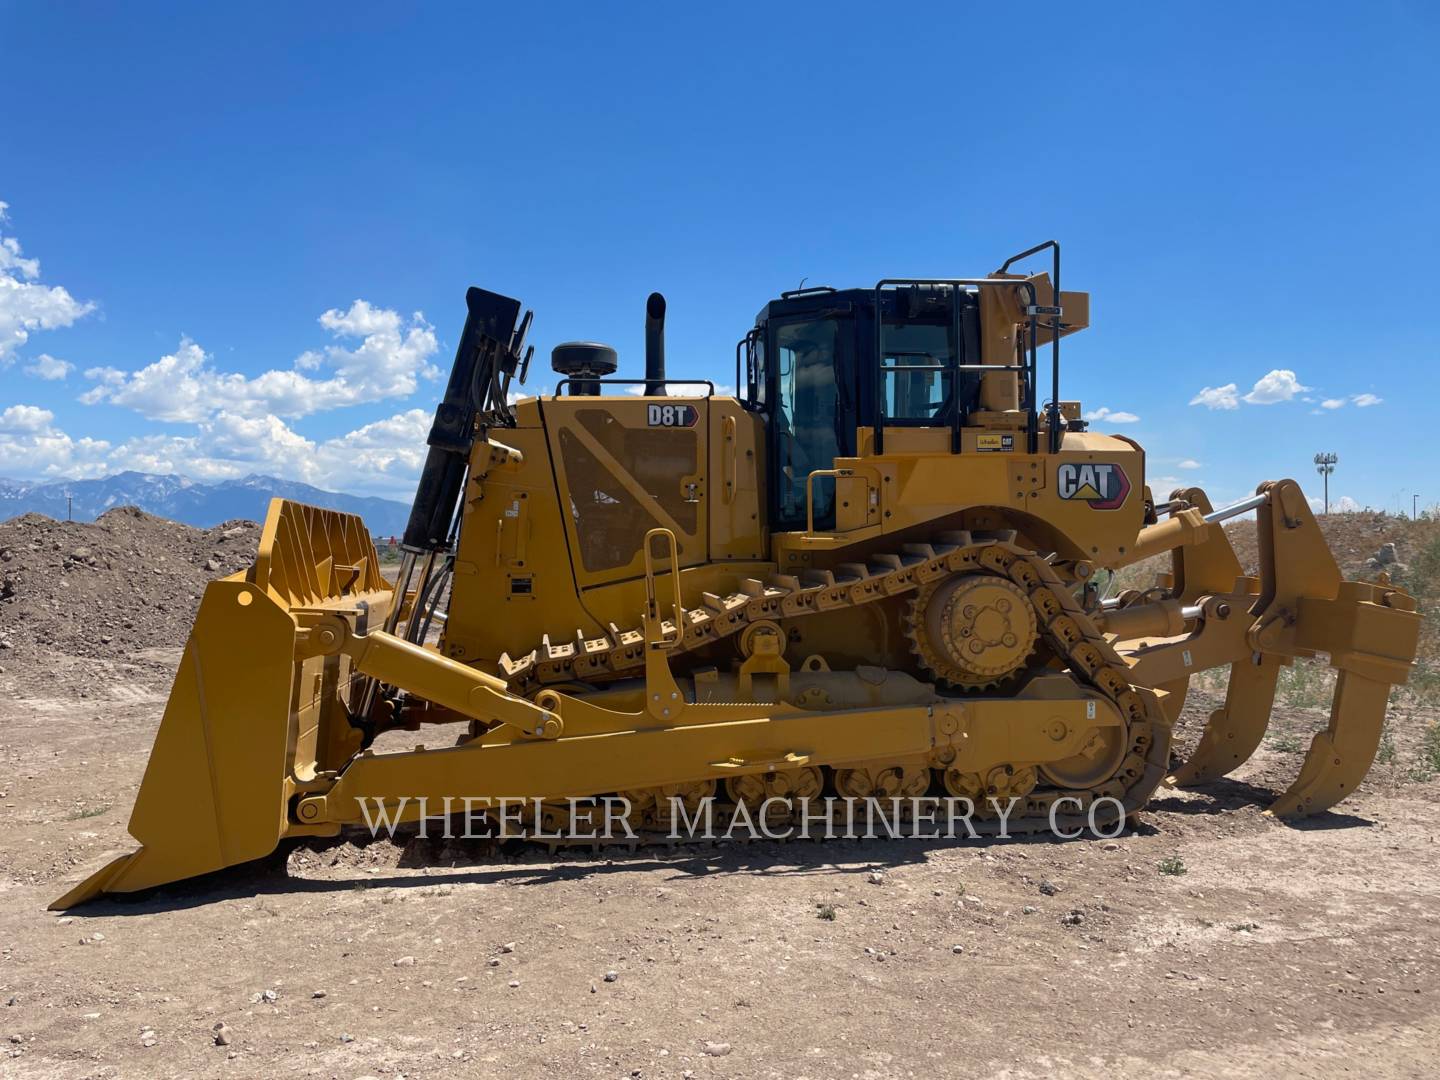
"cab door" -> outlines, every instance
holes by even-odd
[[[768,374],[771,394],[769,475],[772,528],[778,531],[806,528],[808,501],[812,499],[816,528],[834,529],[836,517],[836,483],[830,475],[809,480],[812,472],[834,470],[835,458],[854,454],[854,420],[852,364],[854,325],[846,310],[832,306],[813,315],[775,319],[770,323],[768,356],[773,357],[773,369]]]
[[[708,560],[708,400],[704,398],[632,398],[618,395],[543,398],[542,411],[556,473],[577,586],[581,589],[643,575],[644,536],[650,529],[664,527],[675,533],[681,567],[700,565]]]

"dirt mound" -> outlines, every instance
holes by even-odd
[[[1398,583],[1405,584],[1405,572],[1425,549],[1440,542],[1440,522],[1423,519],[1416,521],[1375,511],[1316,516],[1323,535],[1343,575],[1349,579],[1374,581],[1381,569],[1391,573]],[[1258,575],[1258,548],[1256,524],[1253,516],[1226,524],[1225,531],[1246,574]],[[1143,561],[1123,570],[1118,580],[1124,588],[1144,588],[1152,584],[1155,574],[1170,571],[1170,555],[1166,553]],[[1380,562],[1376,558],[1387,545],[1394,545]]]
[[[1385,544],[1394,544],[1394,559],[1403,566],[1409,564],[1424,547],[1440,537],[1440,523],[1423,519],[1418,521],[1373,511],[1361,511],[1352,513],[1317,515],[1321,530],[1342,572],[1347,578],[1374,580],[1378,571],[1371,561]],[[1258,553],[1254,518],[1228,524],[1226,531],[1246,572],[1253,574],[1258,570]]]
[[[33,513],[0,523],[0,666],[10,657],[33,658],[56,652],[82,657],[132,659],[144,649],[183,647],[207,581],[249,568],[256,550],[260,526],[251,521],[235,520],[202,530],[150,515],[132,506],[109,510],[93,523],[61,522]]]

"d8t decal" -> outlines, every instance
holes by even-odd
[[[694,427],[698,420],[698,411],[694,406],[685,404],[667,405],[652,404],[647,407],[647,426]]]

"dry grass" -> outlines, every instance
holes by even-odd
[[[111,808],[109,803],[90,807],[78,808],[65,816],[63,820],[68,821],[76,821],[101,816]]]

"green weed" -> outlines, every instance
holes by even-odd
[[[1421,765],[1430,771],[1440,771],[1440,723],[1432,723],[1427,729],[1421,743]]]
[[[1397,751],[1388,722],[1382,730],[1381,738],[1376,757],[1377,762],[1386,765],[1391,765],[1396,761]]]
[[[1302,661],[1281,669],[1277,683],[1276,700],[1285,705],[1298,708],[1318,708],[1328,706],[1334,695],[1334,675],[1328,667],[1318,661]]]
[[[1293,754],[1302,752],[1304,745],[1302,741],[1298,736],[1289,733],[1278,735],[1272,739],[1270,744],[1273,749],[1281,753]]]
[[[1170,876],[1180,876],[1186,874],[1188,870],[1182,858],[1177,854],[1172,854],[1159,861],[1156,868],[1160,874]]]

